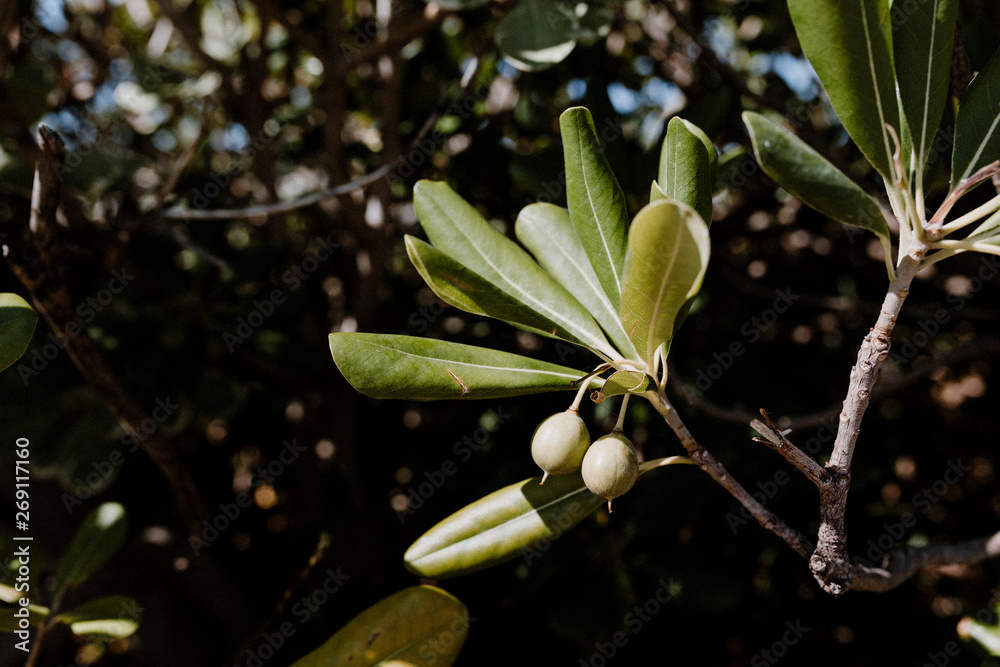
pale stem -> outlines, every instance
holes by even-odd
[[[997,195],[984,204],[952,221],[942,226],[942,232],[946,234],[966,226],[1000,209],[1000,195]]]
[[[614,433],[621,433],[623,430],[624,421],[627,407],[630,396],[630,394],[626,393],[623,398],[621,409],[615,426],[613,430]]]

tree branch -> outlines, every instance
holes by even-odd
[[[752,497],[701,444],[696,441],[663,392],[649,391],[643,394],[660,414],[675,433],[693,461],[723,487],[752,514],[763,527],[784,540],[793,550],[804,558],[808,558],[813,549],[811,542],[803,535],[789,526]]]
[[[38,131],[39,157],[32,196],[32,207],[29,225],[30,234],[27,245],[9,253],[7,259],[13,272],[29,291],[36,307],[59,337],[67,352],[85,378],[101,395],[126,432],[140,443],[172,487],[189,529],[193,531],[200,528],[200,522],[207,514],[191,475],[170,443],[155,431],[149,435],[139,427],[147,420],[157,423],[129,394],[118,376],[108,367],[99,349],[87,332],[87,327],[73,307],[66,286],[64,252],[57,239],[56,224],[60,185],[58,176],[64,154],[63,143],[56,132],[41,124]]]
[[[766,411],[762,408],[760,412],[765,421],[753,420],[750,425],[763,437],[753,439],[765,444],[779,453],[801,472],[805,475],[818,487],[822,487],[830,481],[830,474],[811,457],[797,447],[785,437],[785,433],[777,428]]]
[[[888,356],[892,332],[911,283],[918,270],[927,245],[919,244],[902,257],[896,277],[889,287],[877,322],[863,341],[858,353],[856,365],[852,368],[848,390],[840,417],[838,432],[827,468],[831,476],[830,480],[820,487],[820,524],[817,547],[810,560],[810,568],[823,589],[832,595],[841,595],[851,587],[853,572],[849,559],[845,521],[846,507],[851,475],[850,467],[862,420],[882,363]]]
[[[852,589],[862,591],[883,592],[893,589],[906,581],[923,568],[935,566],[960,564],[969,565],[1000,555],[1000,531],[988,537],[952,544],[941,544],[922,547],[902,547],[894,549],[886,555],[884,565],[880,568],[867,567],[859,565],[854,567]]]

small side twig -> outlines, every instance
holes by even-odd
[[[643,394],[667,423],[677,436],[691,459],[723,487],[754,516],[761,526],[784,540],[788,546],[804,558],[809,558],[809,554],[813,552],[813,544],[801,533],[790,527],[781,519],[761,504],[736,480],[727,472],[723,465],[710,454],[692,435],[677,412],[663,392],[650,391]]]
[[[830,481],[830,473],[811,457],[797,447],[785,437],[786,432],[779,429],[774,425],[766,410],[761,408],[760,412],[765,421],[753,420],[750,425],[763,437],[753,439],[762,443],[775,450],[793,465],[818,487],[822,487]]]

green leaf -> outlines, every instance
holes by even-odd
[[[1000,227],[1000,211],[997,211],[988,218],[973,232],[969,234],[968,238],[975,238],[991,236],[995,235]]]
[[[564,151],[568,208],[574,226],[605,292],[615,309],[620,309],[625,258],[627,246],[628,213],[624,194],[609,165],[589,111],[581,106],[567,109],[559,118]]]
[[[486,569],[512,559],[522,554],[529,558],[553,540],[578,523],[606,501],[587,489],[579,473],[550,476],[544,485],[539,484],[541,477],[536,477],[505,487],[478,500],[441,521],[411,545],[403,557],[408,570],[422,577],[433,579],[446,579]]]
[[[406,235],[405,240],[407,251],[412,263],[428,285],[442,300],[467,312],[491,317],[507,322],[528,327],[543,334],[579,344],[583,344],[577,337],[560,328],[558,324],[547,318],[518,300],[509,296],[449,256],[417,238]]]
[[[435,0],[435,4],[439,5],[443,9],[450,11],[460,11],[473,9],[489,3],[491,0]]]
[[[37,314],[23,298],[13,293],[0,293],[0,371],[9,367],[23,355],[32,337],[37,321]]]
[[[1000,158],[1000,50],[998,50],[971,82],[963,97],[957,116],[952,162],[952,188],[956,187],[962,180],[970,177],[978,170]]]
[[[964,639],[973,639],[980,644],[987,653],[992,656],[1000,656],[1000,629],[997,625],[987,624],[971,617],[964,617],[958,624],[958,635]]]
[[[892,63],[883,26],[883,18],[888,16],[888,0],[788,0],[788,8],[803,50],[815,69],[843,126],[868,160],[885,179],[892,181],[891,161],[895,149],[885,126],[889,125],[899,131],[898,109]]]
[[[508,61],[521,71],[535,71],[548,68],[564,60],[574,50],[579,23],[573,8],[559,0],[519,0],[518,4],[496,25],[495,42]]]
[[[418,217],[434,247],[513,298],[539,314],[557,328],[597,353],[612,357],[617,353],[608,342],[595,321],[582,305],[539,266],[522,248],[495,229],[470,205],[444,182],[418,181],[414,189],[414,203]]]
[[[516,221],[515,232],[517,237],[556,281],[570,293],[596,320],[622,355],[629,358],[636,358],[635,349],[621,325],[618,312],[601,286],[600,281],[574,228],[568,212],[564,209],[548,203],[536,203],[523,208]]]
[[[473,346],[419,337],[363,333],[335,333],[328,336],[334,360],[349,383],[359,392],[375,398],[422,400],[453,399],[489,399],[562,390],[576,390],[584,374],[573,369],[514,354]]]
[[[688,205],[696,211],[708,225],[712,223],[712,196],[718,172],[718,157],[714,145],[704,132],[694,124],[675,116],[670,120],[661,151],[657,184],[662,192],[668,197]]]
[[[958,4],[957,0],[925,0],[910,4],[900,3],[893,6],[894,21],[892,20],[894,61],[900,101],[913,146],[914,159],[922,165],[930,151],[948,98],[956,17]],[[910,170],[916,174],[915,164]]]
[[[107,639],[123,638],[132,634],[138,629],[141,611],[135,600],[126,596],[113,595],[95,599],[72,610],[57,615],[55,620],[68,625],[73,633],[80,636]]]
[[[407,588],[380,601],[355,617],[319,647],[294,663],[291,667],[326,667],[345,665],[353,667],[373,667],[377,665],[406,667],[447,667],[453,664],[465,641],[471,621],[466,606],[455,597],[438,588],[426,585]]]
[[[89,514],[77,532],[69,548],[60,561],[56,575],[55,588],[57,595],[67,587],[79,585],[106,562],[123,543],[126,532],[125,508],[117,503],[104,503]]]
[[[757,159],[764,171],[783,188],[806,204],[832,219],[872,231],[878,235],[888,258],[889,256],[889,228],[878,204],[855,183],[821,155],[785,128],[757,113],[743,112],[743,118],[748,130]]]
[[[648,374],[637,371],[625,370],[620,370],[612,374],[605,382],[600,391],[605,398],[617,395],[629,393],[641,393],[647,389],[652,379]]]
[[[676,317],[686,301],[693,297],[700,287],[709,259],[709,238],[707,225],[692,208],[669,199],[662,199],[646,206],[634,218],[628,239],[629,257],[621,315],[623,326],[628,330],[637,349],[644,357],[648,368],[652,369],[654,354],[658,346],[672,338]]]
[[[4,607],[0,608],[0,632],[15,632],[22,629],[19,621],[23,618],[15,615],[21,608],[19,605],[15,607]],[[51,613],[49,608],[37,605],[28,605],[28,620],[31,627],[42,625]]]

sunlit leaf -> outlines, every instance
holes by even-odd
[[[894,147],[885,125],[889,125],[899,130],[899,118],[892,63],[886,37],[884,22],[888,17],[888,0],[788,0],[788,8],[803,51],[815,69],[843,126],[868,160],[884,178],[891,179],[891,163]]]
[[[505,487],[478,500],[440,522],[413,543],[404,555],[404,563],[411,572],[430,579],[445,579],[485,569],[523,555],[530,557],[533,551],[564,533],[606,501],[587,489],[579,473],[550,476],[544,485],[539,484],[541,477],[536,477]]]
[[[754,151],[761,166],[780,186],[811,207],[830,218],[877,233],[885,251],[889,252],[889,228],[878,204],[855,183],[821,155],[785,128],[757,113],[744,112],[743,118],[751,138]]]
[[[422,226],[433,246],[487,281],[510,297],[520,302],[593,351],[613,357],[616,353],[593,318],[579,302],[540,267],[522,248],[495,229],[470,205],[446,184],[441,182],[419,181],[414,188],[414,205]]]
[[[19,624],[24,617],[17,615],[22,608],[18,605],[11,607],[0,607],[0,632],[13,632],[24,629]],[[27,616],[29,627],[35,627],[43,623],[48,617],[51,611],[46,607],[32,604],[27,607]]]
[[[69,626],[73,633],[80,636],[95,638],[111,639],[129,636],[138,629],[141,611],[135,600],[129,597],[116,595],[98,598],[57,616],[56,620]]]
[[[649,368],[653,368],[654,353],[661,344],[671,339],[677,315],[687,301],[695,295],[700,287],[709,259],[709,239],[707,226],[693,209],[670,199],[662,199],[648,205],[639,212],[633,221],[629,234],[629,257],[621,315],[623,326],[628,329],[633,342]]]
[[[333,358],[346,379],[357,391],[375,398],[422,400],[451,399],[488,399],[561,390],[579,389],[577,382],[584,374],[573,369],[509,353],[473,346],[419,337],[362,333],[333,333],[329,338]]]
[[[584,344],[574,334],[563,329],[559,325],[525,304],[500,290],[444,253],[415,237],[406,236],[405,241],[407,252],[414,266],[428,285],[442,300],[467,312],[490,317],[531,328],[547,335],[580,344]]]
[[[461,601],[441,589],[431,586],[418,586],[405,589],[380,601],[356,616],[322,645],[294,663],[291,667],[331,667],[335,666],[372,667],[379,665],[386,667],[447,667],[455,661],[465,641],[471,621],[466,607]]]
[[[913,146],[915,159],[922,163],[928,157],[948,97],[956,16],[958,4],[957,0],[928,0],[915,3],[899,3],[892,8],[898,20],[892,20],[894,61],[900,100]]]
[[[971,82],[962,99],[957,118],[952,159],[952,188],[962,180],[970,177],[980,168],[1000,158],[1000,50],[998,50]]]
[[[567,109],[559,118],[564,151],[568,208],[573,224],[609,300],[616,309],[620,308],[625,258],[627,247],[628,214],[624,194],[609,165],[589,111],[581,106]]]
[[[519,0],[517,4],[498,24],[495,35],[496,44],[509,62],[522,71],[534,71],[547,68],[564,60],[574,49],[579,28],[578,20],[571,6],[559,0]]]
[[[19,295],[11,293],[0,293],[0,371],[9,367],[23,355],[32,337],[37,321],[37,315],[30,305]]]
[[[60,561],[56,576],[55,591],[61,591],[66,587],[77,586],[104,564],[123,543],[126,532],[126,520],[124,507],[117,503],[104,503],[87,515],[68,549]]]
[[[624,356],[635,358],[635,349],[621,325],[618,313],[602,287],[566,210],[548,203],[536,203],[523,208],[516,221],[515,230],[517,237],[556,281],[574,296],[595,319],[607,334],[611,341]]]
[[[688,205],[696,211],[709,226],[712,220],[712,196],[718,172],[718,155],[712,142],[702,130],[692,123],[675,116],[670,120],[661,151],[657,184],[662,192],[668,197]]]

